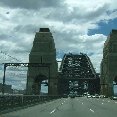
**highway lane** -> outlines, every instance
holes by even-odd
[[[53,101],[38,105],[32,107],[28,107],[28,108],[16,111],[1,115],[3,116],[1,117],[116,117],[117,115],[117,101],[111,100],[107,98],[102,99],[98,98],[91,98],[81,97],[77,97],[75,98],[66,98],[58,99]]]

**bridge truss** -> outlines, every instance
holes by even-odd
[[[67,93],[67,95],[70,91],[69,81],[70,82],[76,82],[76,81],[78,82],[77,86],[78,86],[76,89],[83,93],[84,88],[84,84],[88,85],[87,88],[88,86],[87,92],[91,93],[89,94],[99,93],[99,86],[100,88],[99,84],[100,84],[99,78],[89,58],[86,54],[81,54],[83,53],[78,54],[74,54],[70,53],[69,54],[65,54],[62,61],[59,72],[59,85],[62,85],[58,87],[60,87],[59,92],[62,94]],[[63,88],[64,90],[60,89]]]
[[[6,68],[9,66],[20,67],[18,66],[23,67],[47,67],[48,69],[49,77],[50,79],[50,63],[3,63],[4,65],[4,70],[3,81],[2,85],[3,83],[2,90],[2,94],[4,94],[5,88],[5,83],[6,77],[5,79],[6,73]],[[40,78],[40,80],[41,80],[41,79]]]

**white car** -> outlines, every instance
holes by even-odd
[[[91,98],[92,96],[91,95],[87,95],[87,98]]]
[[[110,97],[110,99],[115,100],[117,100],[117,96],[114,96]]]

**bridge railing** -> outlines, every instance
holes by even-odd
[[[62,97],[60,96],[58,96],[56,95],[57,96],[53,95],[47,96],[33,95],[0,95],[0,112],[5,110],[14,109],[17,107],[23,107],[32,105],[41,103],[52,100],[57,99]]]

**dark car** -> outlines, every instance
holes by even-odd
[[[68,98],[68,95],[67,94],[63,94],[63,98]]]
[[[70,99],[71,98],[75,98],[75,94],[69,94]]]

